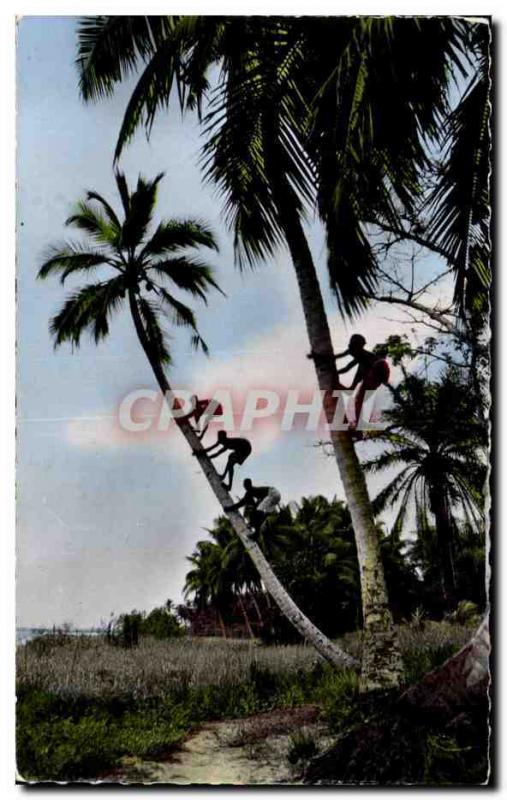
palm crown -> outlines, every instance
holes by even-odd
[[[384,433],[374,438],[384,445],[384,451],[379,455],[362,463],[364,470],[376,473],[393,467],[399,470],[374,500],[378,513],[390,505],[400,504],[394,528],[400,530],[407,513],[410,499],[414,500],[417,516],[427,508],[436,513],[436,498],[442,496],[448,509],[459,508],[474,531],[480,528],[484,513],[482,491],[487,471],[481,455],[485,445],[485,426],[477,413],[476,400],[452,369],[437,383],[429,383],[416,375],[407,375],[405,381],[396,391],[394,406],[384,413],[390,424]]]
[[[85,331],[90,332],[97,343],[108,335],[110,315],[121,308],[127,294],[136,305],[143,323],[152,354],[161,363],[170,364],[170,354],[161,322],[161,315],[168,315],[174,325],[190,328],[193,346],[207,351],[207,346],[199,333],[193,311],[175,295],[174,291],[188,293],[206,302],[208,289],[219,289],[210,266],[187,252],[202,246],[218,250],[213,234],[204,223],[194,220],[169,220],[160,222],[149,237],[158,185],[164,174],[149,182],[140,176],[135,191],[131,192],[123,173],[117,172],[115,177],[123,211],[123,222],[108,201],[96,192],[88,190],[85,201],[79,202],[65,224],[89,234],[87,243],[71,241],[52,247],[38,274],[41,279],[57,273],[63,285],[69,276],[80,273],[91,274],[98,268],[107,267],[112,274],[107,279],[87,284],[72,292],[49,324],[57,346],[67,341],[78,346]]]
[[[199,107],[208,99],[204,122],[206,138],[203,159],[205,176],[217,185],[226,201],[226,216],[234,232],[237,255],[251,263],[270,255],[284,238],[283,209],[289,205],[301,217],[316,204],[328,234],[328,266],[332,286],[345,312],[357,311],[375,283],[375,259],[364,228],[366,222],[380,218],[396,225],[401,210],[409,211],[420,196],[420,177],[428,167],[427,140],[436,138],[448,111],[447,95],[448,77],[453,70],[462,69],[464,26],[458,20],[442,18],[426,19],[423,27],[418,19],[399,18],[161,17],[102,17],[84,18],[79,25],[78,63],[81,92],[85,100],[113,93],[116,84],[141,67],[140,77],[126,109],[116,148],[116,159],[141,123],[149,132],[158,111],[166,110],[175,87],[183,107]],[[211,90],[210,69],[220,67],[217,85]]]

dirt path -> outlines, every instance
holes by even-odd
[[[133,761],[127,763],[108,780],[125,783],[208,784],[265,785],[298,783],[299,767],[291,766],[287,759],[292,735],[297,731],[304,730],[314,738],[320,751],[333,741],[324,725],[317,721],[317,708],[312,705],[298,708],[271,712],[242,719],[208,723],[191,736],[164,761]]]

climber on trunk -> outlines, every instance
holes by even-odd
[[[253,486],[251,479],[247,478],[243,483],[245,490],[243,498],[236,503],[230,506],[224,507],[224,511],[234,511],[244,507],[249,522],[253,530],[253,535],[257,536],[264,521],[269,514],[275,512],[281,499],[280,493],[276,488],[268,486]]]
[[[181,419],[188,421],[194,420],[194,427],[199,439],[203,438],[207,430],[212,417],[215,415],[219,415],[223,414],[223,409],[218,401],[211,399],[207,399],[199,400],[195,394],[191,397],[192,411]],[[202,427],[200,425],[202,418]]]
[[[359,421],[366,391],[374,391],[382,385],[386,385],[389,381],[390,371],[388,363],[383,354],[371,352],[365,349],[366,340],[362,335],[354,333],[351,337],[347,350],[336,355],[335,359],[351,356],[353,360],[343,368],[337,371],[338,375],[345,373],[356,366],[358,367],[350,388],[353,392],[360,383],[355,399],[355,419],[350,428],[354,431]]]
[[[243,464],[251,453],[252,449],[250,442],[244,438],[240,438],[228,437],[225,431],[219,431],[217,441],[208,448],[204,448],[204,452],[208,454],[218,447],[219,449],[209,457],[213,459],[227,451],[231,451],[224,472],[220,477],[224,482],[224,487],[229,491],[232,486],[234,470],[234,466]],[[225,481],[227,476],[227,484]]]
[[[360,418],[361,412],[365,397],[366,391],[374,391],[382,385],[386,385],[389,381],[390,369],[387,360],[383,354],[369,351],[365,349],[366,339],[360,334],[353,334],[350,339],[348,347],[345,351],[334,355],[335,360],[348,356],[352,357],[352,361],[337,371],[338,376],[345,373],[357,366],[357,370],[350,387],[346,387],[339,384],[337,388],[349,389],[353,391],[360,385],[355,397],[354,406],[354,420],[349,426],[356,438],[362,438],[362,433],[355,430]],[[308,357],[316,360],[322,357],[312,352]]]

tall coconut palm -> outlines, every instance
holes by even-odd
[[[143,65],[143,71],[127,108],[116,151],[116,158],[141,121],[149,129],[158,110],[167,106],[173,86],[178,89],[183,106],[200,107],[209,84],[209,67],[220,64],[217,94],[205,119],[208,141],[205,150],[205,171],[224,192],[239,255],[251,262],[270,255],[281,242],[288,246],[296,273],[311,349],[317,356],[315,366],[328,420],[334,417],[335,403],[331,393],[339,386],[333,356],[333,346],[315,266],[303,226],[305,206],[316,202],[327,227],[330,277],[345,314],[362,308],[365,288],[372,288],[374,260],[361,223],[373,214],[392,219],[399,205],[408,207],[417,188],[417,171],[426,164],[422,132],[433,134],[444,111],[448,69],[460,46],[453,20],[375,20],[368,18],[305,20],[270,18],[119,18],[103,17],[84,20],[80,28],[79,68],[82,93],[85,99],[111,93],[125,75]],[[355,532],[360,563],[365,641],[362,677],[363,689],[396,685],[403,673],[387,601],[377,532],[366,486],[351,439],[346,433],[333,432],[332,440]]]
[[[486,476],[486,465],[484,456],[485,429],[477,410],[477,401],[451,368],[437,384],[415,375],[407,375],[403,384],[396,389],[394,406],[385,412],[389,423],[387,430],[375,437],[384,446],[381,454],[362,463],[366,472],[375,473],[392,468],[399,468],[397,473],[377,496],[375,504],[378,511],[400,505],[393,527],[401,530],[411,506],[416,513],[419,526],[427,530],[426,509],[430,509],[435,521],[436,537],[440,562],[442,600],[447,607],[455,601],[456,580],[453,553],[453,544],[457,530],[456,513],[461,514],[473,531],[479,531],[484,523],[483,489]]]
[[[218,288],[209,266],[188,254],[187,250],[202,246],[217,248],[212,233],[206,226],[193,220],[182,222],[171,220],[159,224],[150,237],[149,230],[156,199],[157,187],[162,175],[150,182],[140,178],[135,191],[130,193],[124,174],[117,172],[116,179],[123,210],[122,222],[111,205],[98,193],[89,191],[86,201],[79,204],[67,222],[90,235],[90,247],[71,242],[54,247],[38,273],[42,279],[57,273],[63,282],[72,274],[89,273],[99,267],[106,267],[113,275],[106,280],[87,284],[71,294],[49,324],[56,346],[68,341],[77,347],[85,331],[91,332],[97,344],[108,335],[111,315],[127,303],[138,338],[164,397],[171,397],[171,388],[163,368],[172,361],[160,320],[161,314],[167,310],[176,326],[189,326],[194,346],[207,348],[198,331],[194,313],[172,293],[174,288],[206,301],[207,290]],[[257,544],[250,539],[247,525],[240,513],[228,511],[227,516],[256,566],[267,590],[300,633],[313,644],[322,656],[336,664],[353,664],[354,660],[331,642],[308,620],[284,590]],[[189,421],[179,419],[178,427],[194,453],[209,484],[223,508],[232,504],[232,500]]]

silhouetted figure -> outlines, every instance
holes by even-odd
[[[256,535],[258,534],[265,519],[268,515],[276,510],[281,499],[280,493],[276,488],[268,486],[253,486],[251,479],[247,478],[243,483],[245,490],[243,498],[236,503],[230,506],[224,507],[224,511],[233,511],[245,507],[246,516]]]
[[[232,486],[234,470],[234,466],[243,464],[251,453],[252,449],[250,442],[246,438],[232,437],[228,437],[225,431],[219,431],[216,442],[208,448],[204,448],[204,452],[209,453],[217,447],[220,449],[208,457],[213,459],[227,451],[231,451],[224,472],[220,477],[224,482],[225,488],[229,491]],[[229,479],[226,484],[226,477]]]
[[[365,350],[366,339],[360,334],[355,334],[351,336],[347,350],[332,357],[336,360],[350,355],[353,360],[341,369],[337,370],[338,375],[344,374],[356,366],[358,367],[352,383],[350,387],[345,387],[339,382],[337,388],[354,390],[361,383],[355,398],[355,421],[349,426],[357,438],[362,438],[362,433],[354,430],[359,420],[365,396],[366,391],[373,391],[388,383],[390,374],[389,364],[383,355]],[[307,356],[318,364],[324,362],[328,357],[312,352]]]
[[[208,428],[210,420],[213,415],[219,415],[223,413],[223,408],[216,400],[208,399],[199,400],[194,394],[191,398],[192,406],[192,411],[181,419],[188,421],[194,420],[194,426],[198,437],[201,441]],[[203,427],[201,429],[201,418]],[[208,413],[205,413],[209,408]]]
[[[366,392],[375,390],[389,382],[390,369],[387,361],[383,355],[371,352],[365,349],[366,340],[361,334],[355,334],[351,337],[347,350],[335,355],[335,359],[351,356],[353,360],[343,368],[337,371],[339,376],[356,366],[358,367],[350,388],[352,391],[360,384],[359,388],[355,396],[355,422],[350,426],[354,430],[359,420]]]

